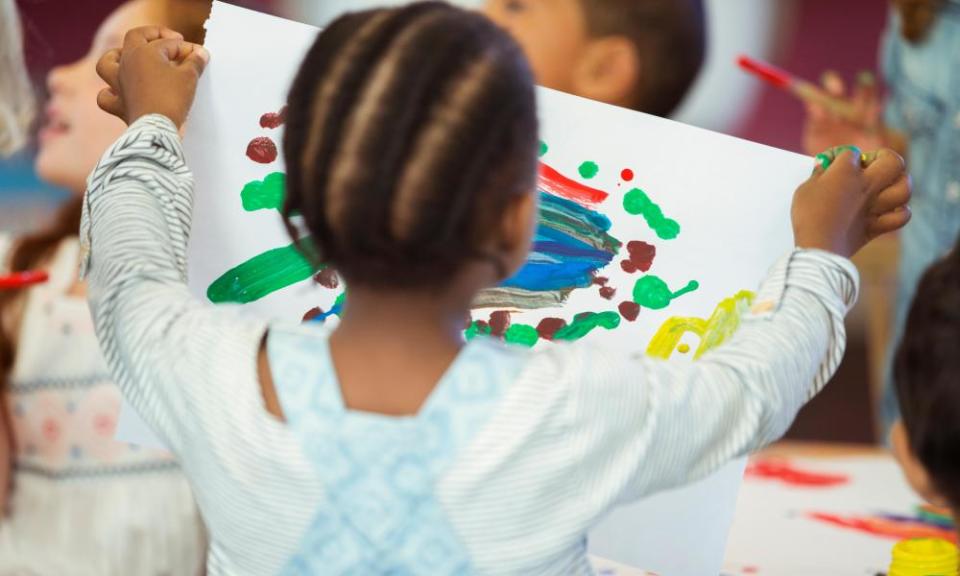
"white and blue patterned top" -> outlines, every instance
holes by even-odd
[[[187,241],[190,229],[193,186],[175,127],[165,117],[149,116],[136,122],[104,157],[91,177],[82,228],[92,307],[103,351],[126,397],[180,459],[210,529],[210,574],[591,574],[585,543],[588,530],[617,504],[705,477],[724,463],[779,438],[802,405],[818,392],[839,364],[845,344],[843,317],[857,297],[857,273],[848,260],[821,252],[797,250],[778,261],[759,291],[758,304],[729,343],[689,365],[632,357],[584,343],[520,351],[483,338],[467,344],[416,417],[398,418],[345,410],[332,366],[324,327],[269,325],[229,307],[212,308],[192,298],[185,285]],[[257,372],[257,356],[265,337],[273,376],[287,423],[266,413]]]

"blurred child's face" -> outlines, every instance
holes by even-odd
[[[908,483],[917,494],[931,504],[938,506],[947,507],[948,504],[935,487],[926,469],[914,454],[911,448],[907,431],[902,420],[898,420],[891,429],[890,438],[890,444],[895,457]]]
[[[136,0],[126,3],[113,12],[100,26],[88,54],[76,62],[53,69],[47,79],[50,95],[44,123],[39,135],[39,152],[36,162],[36,169],[41,179],[79,194],[85,189],[85,181],[103,153],[124,132],[125,126],[121,120],[100,110],[96,102],[99,91],[107,85],[98,77],[95,69],[97,61],[104,52],[121,45],[125,32],[132,28],[160,22],[162,17],[159,3],[143,0]]]
[[[483,11],[489,18],[512,34],[527,56],[539,85],[567,92],[575,92],[573,73],[574,67],[588,42],[588,33],[585,16],[579,0],[487,0]]]

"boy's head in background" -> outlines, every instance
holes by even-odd
[[[960,516],[960,238],[952,252],[927,270],[918,286],[894,363],[894,376],[901,412],[901,420],[894,425],[891,438],[895,453],[911,486],[923,497],[932,503],[951,508],[956,516]]]
[[[683,99],[697,75],[704,60],[706,35],[703,0],[486,0],[485,14],[511,32],[525,51],[540,85],[577,95],[662,116],[668,116]]]

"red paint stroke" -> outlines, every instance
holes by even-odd
[[[896,519],[868,516],[843,516],[834,514],[814,512],[807,515],[811,519],[838,527],[860,532],[881,538],[893,540],[899,540],[919,538],[938,538],[957,543],[957,536],[955,531],[937,527],[910,519]]]
[[[631,322],[635,321],[638,317],[640,312],[640,305],[631,301],[625,301],[619,304],[618,309],[622,317]]]
[[[313,278],[316,283],[328,289],[336,289],[339,285],[339,279],[337,274],[332,268],[327,268],[315,274]]]
[[[313,320],[323,314],[323,310],[318,307],[314,307],[305,313],[302,319],[303,322],[308,322]]]
[[[269,112],[262,115],[259,122],[262,128],[271,129],[276,129],[285,123],[287,108],[285,105],[279,112]]]
[[[603,286],[605,287],[600,288],[599,292],[600,296],[608,300],[612,300],[616,293],[616,289],[612,287],[608,286]]]
[[[536,327],[537,332],[540,337],[548,340],[552,340],[555,334],[561,329],[567,326],[567,322],[563,319],[559,318],[548,317],[541,320]]]
[[[626,168],[621,171],[621,179],[624,181],[629,182],[633,180],[634,176],[634,171],[628,168]]]
[[[577,203],[586,206],[598,204],[604,201],[609,196],[606,192],[577,182],[563,175],[555,169],[546,164],[541,162],[540,167],[538,185],[540,189],[546,192]]]
[[[791,486],[810,488],[819,488],[830,487],[849,483],[849,477],[845,475],[815,472],[796,468],[791,462],[777,459],[769,459],[750,462],[744,476],[752,479],[777,480]]]
[[[647,272],[651,267],[656,256],[656,246],[640,241],[630,241],[627,245],[627,250],[630,258],[626,261],[620,263],[625,272],[632,273],[638,271]]]
[[[274,162],[278,155],[276,144],[268,137],[256,137],[249,143],[245,154],[252,160],[259,163],[266,164]]]
[[[755,574],[759,573],[759,569],[755,566],[744,566],[742,570],[743,575],[744,574]]]
[[[510,313],[506,311],[496,311],[490,314],[489,323],[491,330],[490,335],[496,337],[503,337],[510,326],[511,322]]]

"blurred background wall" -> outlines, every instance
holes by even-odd
[[[878,41],[887,20],[887,3],[875,0],[707,0],[710,38],[708,62],[694,90],[677,115],[678,120],[778,147],[799,151],[803,108],[793,97],[761,84],[740,72],[733,63],[737,54],[744,53],[773,62],[803,77],[816,80],[825,69],[832,68],[851,78],[857,70],[876,68]],[[848,355],[837,381],[803,413],[792,433],[796,437],[870,442],[874,438],[869,374],[876,376],[880,335],[870,336],[865,317],[882,317],[871,329],[883,331],[882,307],[863,305],[851,321],[851,341]],[[37,85],[38,98],[43,98],[43,80],[51,67],[77,59],[84,53],[99,22],[121,2],[116,0],[18,0],[24,23],[28,61]],[[32,151],[27,151],[10,160],[0,162],[0,231],[19,231],[39,226],[64,194],[37,181],[32,170]],[[238,0],[233,3],[320,25],[342,11],[399,2],[395,0]],[[868,259],[884,263],[893,259],[893,248],[883,245]],[[475,6],[482,0],[460,0],[460,5]],[[874,280],[882,288],[886,279]]]

